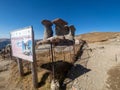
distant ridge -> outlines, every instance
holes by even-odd
[[[10,39],[6,38],[0,38],[0,42],[5,41],[10,41]]]
[[[10,39],[6,38],[0,38],[0,50],[4,48],[7,44],[10,44]]]

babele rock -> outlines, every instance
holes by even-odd
[[[52,22],[48,20],[44,20],[41,22],[44,26],[45,27],[44,34],[44,41],[51,39],[50,40],[54,39],[54,36],[52,39],[53,34],[52,27],[51,27],[54,23],[55,27],[55,36],[56,34],[55,38],[60,38],[61,39],[62,37],[62,40],[64,36],[66,40],[67,39],[73,41],[74,39],[75,31],[75,27],[73,25],[69,26],[68,27],[68,23],[65,21],[59,18],[55,19],[52,21]]]
[[[70,27],[69,25],[69,34],[65,35],[65,38],[69,40],[72,40],[73,42],[75,33],[75,28],[72,24]]]
[[[69,25],[69,29],[71,32],[72,36],[75,36],[75,30],[76,30],[74,26],[75,25],[71,25],[70,27]]]
[[[55,31],[57,36],[67,35],[69,33],[69,29],[67,25],[68,23],[63,20],[59,18],[56,19],[52,21],[53,23],[54,25],[55,23]]]
[[[44,30],[44,40],[46,40],[48,38],[53,36],[53,34],[52,25],[53,25],[51,21],[47,20],[43,20],[41,23],[43,24],[45,29]]]

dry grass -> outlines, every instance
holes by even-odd
[[[50,85],[51,71],[50,69],[46,69],[41,67],[41,66],[50,62],[51,62],[51,57],[49,56],[49,52],[43,52],[45,53],[37,52],[36,56],[37,62],[38,77],[39,87],[37,90],[50,90]],[[17,63],[13,62],[11,66],[11,71],[12,69],[11,76],[11,77],[9,81],[11,81],[11,84],[10,82],[9,87],[18,88],[19,88],[23,90],[34,90],[33,86],[32,85],[32,78],[31,73],[26,74],[23,78],[20,78],[19,75],[18,70]],[[76,39],[82,39],[92,43],[97,42],[105,41],[111,38],[115,38],[116,36],[120,35],[120,33],[88,33],[90,34],[85,34],[78,36],[76,36]],[[72,62],[73,50],[70,55],[70,52],[60,53],[54,53],[55,55],[54,59],[56,62],[61,60],[70,63]],[[24,63],[25,65],[24,64],[24,69],[25,73],[29,72],[30,70],[30,63],[25,61]],[[78,50],[80,46],[76,47],[76,54]],[[59,69],[64,70],[64,66],[63,68],[61,68]],[[27,64],[28,66],[28,67],[26,66]],[[57,71],[59,71],[58,69]]]
[[[51,67],[48,67],[52,64],[50,63],[51,61],[51,56],[49,56],[49,52],[45,52],[43,53],[39,52],[36,54],[37,64],[38,80],[39,88],[36,90],[49,90],[50,88],[51,72]],[[19,88],[23,90],[34,90],[32,82],[32,77],[31,73],[30,62],[26,61],[23,61],[24,70],[25,76],[24,76],[21,78],[20,78],[18,70],[18,67],[16,62],[12,62],[11,67],[11,78],[9,79],[10,83],[9,83],[8,87],[13,88]],[[64,61],[70,63],[71,63],[71,58],[73,55],[72,56],[73,50],[70,55],[70,52],[66,52],[62,53],[63,52],[57,53],[56,51],[54,58],[55,62],[58,62],[62,60],[64,64]],[[67,65],[60,67],[62,66],[56,63],[57,65],[55,66],[56,70],[55,68],[56,73],[55,77],[58,79],[62,79],[61,78],[58,74],[58,73],[62,74],[64,74],[60,72],[62,72],[67,69],[63,69],[68,66],[65,66]],[[40,67],[43,65],[47,65],[48,66],[44,66],[47,68],[42,67],[44,68]],[[58,70],[59,72],[57,72]]]
[[[78,36],[74,37],[79,40],[79,39],[86,40],[88,42],[92,43],[96,42],[100,42],[107,41],[109,39],[117,37],[119,35],[120,37],[120,33],[114,32],[94,32],[92,33],[82,34]]]

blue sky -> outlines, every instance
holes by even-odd
[[[0,38],[7,37],[9,37],[9,32],[10,32],[17,29],[32,25],[35,33],[35,38],[38,39],[43,38],[43,34],[44,28],[41,22],[44,19],[53,20],[56,18],[61,18],[69,23],[68,24],[68,25],[72,25],[73,24],[76,28],[76,35],[84,33],[95,32],[120,32],[120,1],[118,0],[0,0]]]

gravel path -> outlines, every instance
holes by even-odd
[[[82,57],[75,63],[73,68],[70,71],[68,75],[69,78],[72,79],[72,83],[71,81],[67,86],[67,89],[70,90],[107,90],[106,86],[107,87],[110,86],[106,84],[107,78],[108,78],[108,74],[107,73],[110,68],[111,70],[111,68],[119,63],[120,63],[120,44],[119,39],[117,43],[114,39],[109,41],[108,41],[105,43],[99,43],[89,44],[89,48],[93,51],[87,50],[86,49],[83,53]]]

